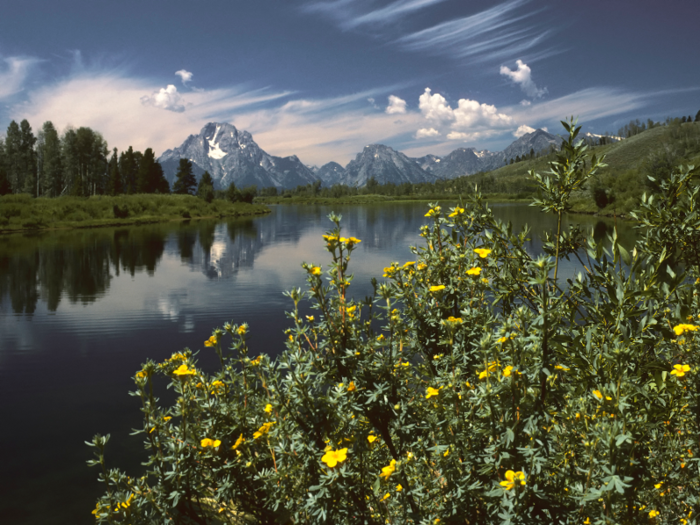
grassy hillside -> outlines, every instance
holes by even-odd
[[[199,198],[188,195],[160,195],[154,194],[110,196],[42,198],[33,198],[27,194],[0,196],[0,233],[4,233],[25,230],[38,230],[64,228],[84,228],[133,224],[141,224],[194,218],[223,217],[263,214],[271,211],[265,205],[232,202],[216,199],[209,203]]]
[[[574,196],[574,211],[585,212],[598,212],[608,215],[625,214],[635,207],[644,191],[653,191],[653,184],[648,180],[647,175],[662,177],[675,166],[690,164],[700,166],[700,123],[684,123],[682,124],[656,127],[614,144],[593,147],[591,151],[598,156],[605,154],[607,167],[601,170],[595,179],[589,182],[588,187]],[[505,166],[489,173],[473,176],[473,181],[479,183],[485,192],[520,193],[537,190],[526,173],[531,169],[543,173],[547,171],[549,161],[553,159],[552,154],[539,158]],[[612,202],[601,208],[593,200],[591,189],[596,186],[603,188]]]

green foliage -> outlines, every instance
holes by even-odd
[[[206,201],[190,195],[157,195],[149,194],[111,196],[42,198],[33,199],[27,194],[0,196],[0,233],[25,229],[75,228],[117,225],[151,222],[158,222],[186,218],[200,218],[263,214],[269,212],[268,208],[262,205],[253,205],[246,203],[232,203],[222,200]]]
[[[305,263],[308,291],[290,290],[292,327],[286,332],[286,349],[276,360],[248,349],[249,326],[227,323],[203,344],[218,356],[220,367],[210,374],[198,368],[193,352],[187,349],[162,363],[147,362],[134,378],[144,417],[141,433],[150,454],[144,477],[132,478],[105,466],[105,439],[97,435],[91,444],[107,490],[93,510],[98,523],[374,523],[581,524],[695,523],[699,501],[700,363],[700,272],[696,251],[698,191],[689,168],[671,175],[659,195],[645,201],[637,216],[647,233],[632,251],[620,246],[614,233],[608,250],[591,235],[575,230],[561,232],[544,246],[548,256],[533,258],[528,252],[529,234],[496,220],[478,193],[469,204],[446,211],[436,204],[429,207],[430,224],[420,229],[425,245],[412,249],[416,260],[388,265],[372,296],[360,301],[351,298],[350,257],[361,240],[342,236],[339,216],[329,216],[335,227],[323,236],[331,259],[328,268]],[[533,174],[542,189],[537,205],[558,214],[570,207],[570,195],[600,163],[582,161],[586,149],[576,140],[577,126],[566,122],[570,138],[545,177]],[[560,287],[553,275],[559,257],[577,256],[585,270]],[[171,405],[161,405],[155,392],[166,381],[177,397]],[[309,297],[314,315],[301,314],[300,304]]]
[[[197,189],[196,195],[203,199],[207,202],[211,202],[214,198],[213,180],[208,172],[209,171],[205,171],[200,180],[198,184]]]
[[[187,159],[180,159],[177,173],[176,174],[176,180],[173,186],[173,193],[180,194],[194,194],[197,183],[196,179],[193,173],[193,167],[191,162]]]

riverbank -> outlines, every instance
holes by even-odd
[[[80,197],[34,198],[28,195],[7,195],[0,198],[0,234],[28,231],[135,225],[193,219],[217,218],[260,215],[271,212],[267,206],[258,203],[252,204],[241,202],[232,203],[225,200],[216,199],[209,203],[199,198],[189,195],[173,195],[142,194],[134,195]]]
[[[256,197],[255,202],[263,204],[291,204],[298,205],[319,204],[317,205],[392,203],[401,202],[451,202],[468,201],[470,195],[448,194],[429,194],[396,196],[390,195],[368,194],[337,197],[317,197],[306,195],[289,195],[274,197]],[[530,196],[524,197],[514,194],[488,194],[483,197],[488,202],[531,202]]]

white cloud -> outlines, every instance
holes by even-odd
[[[475,100],[465,99],[458,100],[458,108],[454,110],[455,120],[452,127],[460,129],[469,129],[477,126],[488,127],[506,127],[513,124],[513,118],[503,113],[499,113],[495,105],[481,104]]]
[[[421,128],[416,132],[415,137],[417,139],[431,137],[439,136],[440,132],[437,130],[433,128]]]
[[[522,106],[530,106],[532,102],[526,99],[525,99],[520,102],[521,107]]]
[[[187,83],[191,81],[193,77],[193,73],[188,71],[184,69],[175,72],[175,75],[180,76],[183,85],[187,85]]]
[[[450,132],[446,137],[450,140],[465,140],[469,138],[469,134],[461,132]]]
[[[388,114],[406,114],[406,101],[394,95],[391,95],[388,97],[389,103],[385,111]]]
[[[517,130],[513,132],[513,136],[517,138],[519,138],[526,134],[532,133],[532,132],[536,131],[535,129],[529,126],[525,125],[522,125],[517,128]]]
[[[144,96],[140,99],[143,105],[148,105],[167,110],[177,112],[185,112],[185,107],[182,98],[174,85],[170,84],[166,88],[162,88],[158,91],[149,96]]]
[[[500,74],[508,77],[515,83],[519,85],[523,92],[525,92],[530,98],[540,98],[547,92],[546,88],[539,89],[532,79],[531,73],[531,68],[521,60],[519,59],[516,61],[517,69],[513,71],[506,66],[501,66],[500,70]]]
[[[0,60],[0,100],[7,98],[21,91],[28,76],[32,68],[39,60],[32,58],[9,57]]]
[[[431,88],[426,88],[424,92],[419,98],[419,108],[426,119],[437,122],[446,122],[454,120],[454,115],[452,110],[443,96],[437,93],[431,96]]]

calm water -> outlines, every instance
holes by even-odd
[[[125,468],[131,474],[139,474],[143,451],[140,437],[129,437],[130,429],[141,426],[138,398],[127,395],[133,386],[130,378],[146,359],[162,360],[185,347],[200,350],[213,329],[228,321],[249,323],[252,331],[250,342],[251,352],[277,354],[283,346],[282,330],[290,325],[285,313],[292,305],[282,292],[305,284],[305,273],[299,266],[304,261],[328,265],[329,259],[320,236],[332,225],[326,218],[332,208],[320,206],[278,206],[269,216],[229,222],[203,222],[0,237],[0,466],[0,522],[13,524],[94,523],[90,513],[103,490],[96,480],[98,470],[84,465],[92,452],[82,443],[97,433],[113,435],[107,447],[108,466]],[[355,297],[371,294],[370,277],[379,276],[388,262],[413,260],[408,246],[421,244],[419,229],[425,221],[426,204],[406,204],[334,207],[343,217],[344,233],[363,239],[351,261]],[[533,229],[528,249],[539,254],[541,231],[557,226],[554,221],[524,204],[492,206],[498,217],[512,221],[516,230],[527,222]],[[577,215],[568,220],[595,228],[599,236],[611,228],[611,222]],[[630,225],[618,223],[618,232],[630,247],[634,233]],[[214,353],[202,352],[199,361],[205,369],[215,369]],[[578,269],[565,263],[560,272],[565,278]]]

